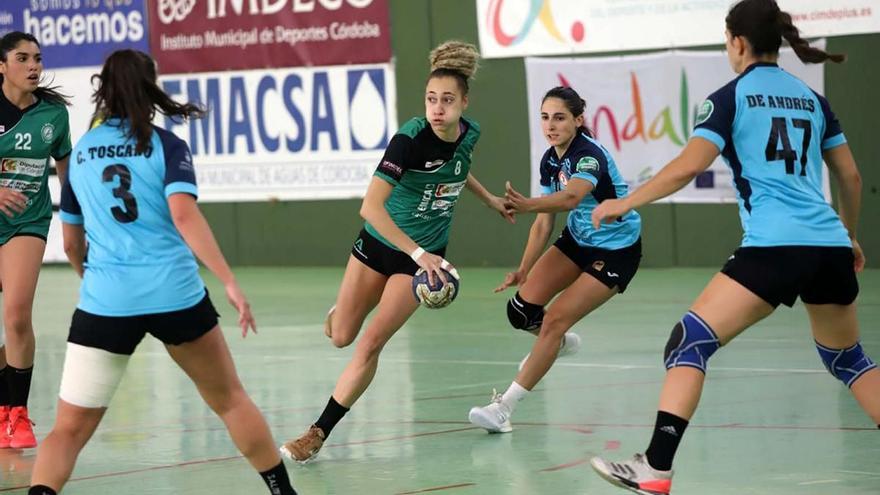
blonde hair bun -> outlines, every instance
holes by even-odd
[[[456,71],[460,73],[468,79],[472,78],[478,69],[480,56],[477,48],[472,44],[454,40],[450,40],[443,43],[431,51],[429,58],[432,72],[439,69]]]

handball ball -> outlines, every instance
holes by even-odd
[[[428,272],[420,268],[413,277],[412,286],[413,293],[417,301],[424,306],[431,309],[438,309],[448,306],[457,297],[460,286],[460,279],[456,270],[449,271],[442,269],[447,279],[445,284],[435,274],[433,286],[429,283]]]

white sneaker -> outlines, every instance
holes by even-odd
[[[579,335],[572,332],[567,332],[564,336],[557,358],[568,356],[575,354],[581,349],[581,339]],[[530,355],[530,352],[521,361],[518,368],[521,371]]]
[[[501,401],[502,395],[493,389],[493,395],[489,405],[482,407],[472,407],[469,413],[469,421],[476,426],[486,429],[490,433],[507,433],[512,431],[512,427],[509,420],[510,416],[510,412],[507,408]]]
[[[673,471],[659,471],[652,468],[643,454],[635,454],[632,459],[620,462],[610,462],[598,457],[593,457],[590,462],[592,467],[600,477],[614,485],[642,495],[669,495],[671,488]]]

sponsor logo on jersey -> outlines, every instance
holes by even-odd
[[[47,123],[43,125],[40,134],[43,142],[48,144],[52,142],[54,138],[55,127],[52,123]]]
[[[696,125],[699,125],[705,122],[710,118],[714,111],[714,103],[710,100],[707,99],[700,105],[696,120]]]
[[[565,171],[566,170],[560,170],[558,173],[557,177],[559,186],[559,190],[561,190],[567,187],[568,179],[569,178]]]
[[[580,173],[597,172],[600,170],[600,166],[599,161],[595,158],[591,156],[587,156],[580,159],[576,165],[576,171]]]
[[[382,165],[379,166],[379,170],[395,177],[400,177],[403,173],[403,168],[396,164],[392,163],[387,160],[382,160]]]
[[[429,161],[425,163],[425,169],[428,170],[441,166],[445,163],[445,160],[441,159],[437,159],[439,160]]]
[[[4,133],[5,131],[5,127],[4,125],[0,125],[0,134]]]
[[[447,210],[451,208],[454,204],[454,202],[450,201],[437,199],[432,203],[431,208],[433,210]]]
[[[42,177],[45,171],[46,165],[46,159],[4,158],[0,163],[0,169],[4,173],[9,173],[34,177]]]
[[[466,184],[465,180],[461,182],[448,184],[441,184],[437,187],[436,194],[436,198],[447,197],[454,197],[458,196]]]

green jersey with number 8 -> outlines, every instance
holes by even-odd
[[[443,141],[435,134],[424,117],[409,120],[391,140],[374,175],[394,185],[394,189],[386,202],[385,207],[395,224],[421,247],[428,251],[435,251],[446,246],[455,205],[466,184],[471,164],[472,153],[480,135],[480,128],[476,122],[462,118],[460,137],[454,142]],[[368,222],[365,227],[368,232],[388,246],[400,250],[376,231]]]

